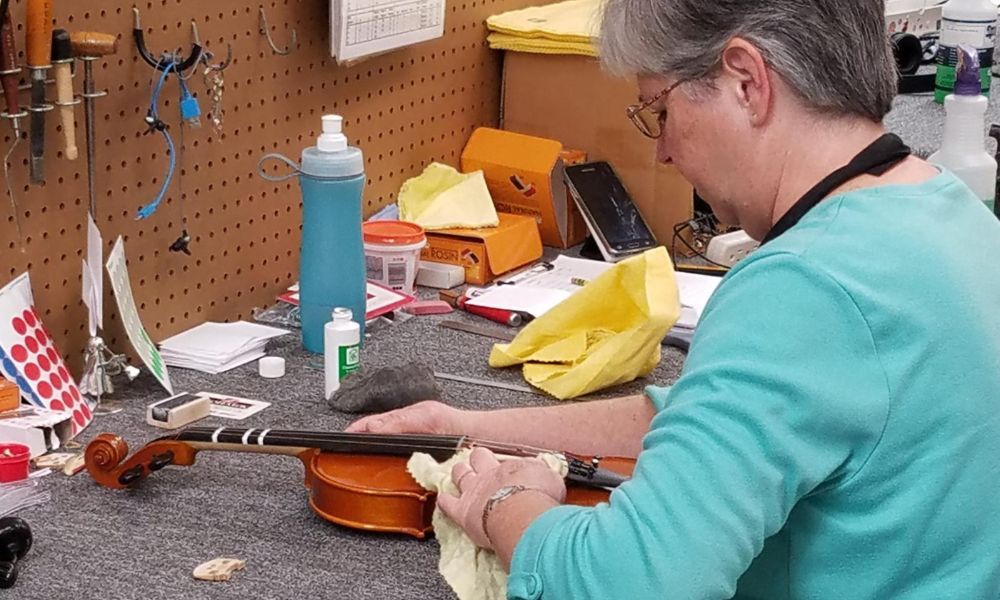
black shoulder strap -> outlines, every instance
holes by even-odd
[[[811,189],[790,208],[775,224],[761,243],[761,246],[776,238],[793,227],[807,213],[835,190],[844,184],[863,174],[882,175],[911,154],[911,150],[896,134],[885,134],[864,149],[846,165],[833,172]]]

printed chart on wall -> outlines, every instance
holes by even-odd
[[[331,55],[342,62],[376,54],[441,37],[444,31],[445,0],[331,0]]]
[[[165,364],[155,344],[149,337],[141,322],[132,292],[128,273],[123,239],[119,236],[110,254],[106,266],[118,308],[129,339],[134,349],[147,367],[169,393],[174,393]]]
[[[5,378],[16,383],[21,391],[22,398],[36,406],[56,411],[65,411],[72,413],[72,436],[76,435],[92,421],[93,416],[76,383],[70,374],[52,337],[44,326],[34,306],[29,276],[25,272],[0,290],[0,370]]]

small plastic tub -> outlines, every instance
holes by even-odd
[[[420,254],[427,242],[423,228],[413,223],[402,221],[370,221],[363,224],[363,232],[367,279],[383,285],[396,291],[408,294],[414,294],[414,285],[418,269]]]
[[[23,480],[27,478],[29,471],[30,449],[28,446],[17,443],[0,443],[0,483],[5,483]]]

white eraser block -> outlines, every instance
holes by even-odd
[[[465,271],[462,266],[425,261],[420,261],[416,281],[416,285],[440,289],[448,289],[456,287],[465,283]]]
[[[196,396],[188,393],[182,393],[151,404],[147,407],[146,420],[149,425],[167,429],[173,429],[184,426],[190,423],[208,416],[212,407],[211,402],[208,398]]]

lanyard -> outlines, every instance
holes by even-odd
[[[844,184],[863,174],[881,175],[912,154],[910,149],[896,134],[884,134],[852,159],[848,164],[833,172],[802,196],[776,223],[761,242],[762,246],[795,226],[807,213],[835,190]]]

